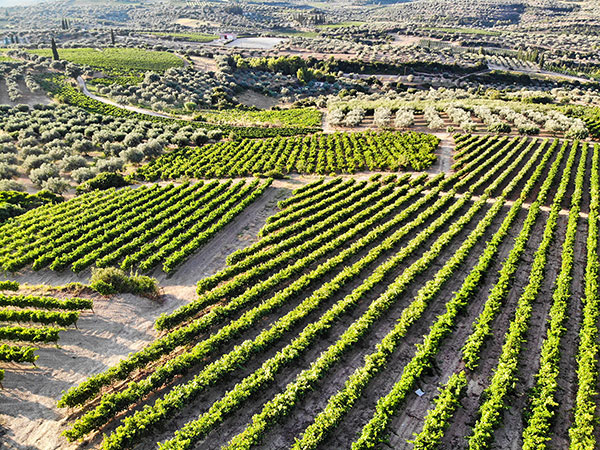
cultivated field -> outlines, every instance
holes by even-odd
[[[222,143],[196,148],[184,148],[166,155],[141,168],[138,173],[142,179],[150,180],[179,178],[183,176],[199,178],[203,177],[248,176],[255,174],[285,174],[289,173],[316,174],[354,173],[358,171],[405,170],[425,170],[436,160],[435,151],[440,141],[437,137],[420,133],[367,133],[316,135],[304,137],[276,138],[258,141],[250,139]]]
[[[597,450],[600,440],[599,344],[600,58],[598,52],[599,5],[592,2],[470,0],[368,1],[237,0],[233,1],[168,0],[126,1],[0,0],[0,450],[282,450]]]
[[[591,332],[588,322],[597,312],[597,301],[590,289],[597,265],[595,224],[596,208],[590,209],[598,194],[598,147],[584,143],[543,139],[507,138],[485,143],[466,136],[459,141],[452,174],[434,176],[385,176],[363,181],[338,178],[322,179],[300,188],[279,203],[280,210],[267,220],[256,242],[231,254],[224,269],[197,282],[197,299],[157,318],[158,338],[153,343],[72,389],[61,398],[58,406],[71,408],[66,433],[69,439],[87,438],[84,447],[100,445],[105,449],[153,447],[155,442],[164,442],[163,448],[369,448],[385,440],[396,448],[408,448],[414,433],[418,433],[415,447],[430,448],[433,440],[446,448],[506,448],[514,443],[552,437],[552,448],[563,448],[570,434],[585,436],[588,389],[577,374],[588,361],[580,356],[596,351],[582,337]],[[552,422],[544,411],[557,401],[560,420]],[[537,425],[528,428],[527,416]]]
[[[96,191],[61,204],[38,208],[24,215],[18,223],[8,224],[0,229],[2,247],[2,266],[5,271],[15,272],[29,265],[36,271],[48,267],[53,270],[60,271],[70,267],[74,272],[80,272],[93,264],[99,267],[121,266],[127,270],[135,268],[147,272],[162,263],[163,272],[170,273],[263,193],[270,183],[257,180],[249,183],[216,182],[162,187],[157,185],[135,189]]]
[[[184,65],[183,61],[178,57],[168,52],[152,51],[134,48],[126,49],[111,49],[78,48],[74,49],[61,49],[61,57],[65,60],[80,64],[108,70],[115,69],[120,71],[125,70],[165,70],[171,67],[180,67]],[[52,55],[50,49],[41,49],[30,52],[37,55],[48,57]]]

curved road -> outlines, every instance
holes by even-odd
[[[92,94],[88,89],[84,80],[81,76],[77,76],[77,82],[79,87],[85,95],[92,99],[109,105],[128,110],[134,112],[157,117],[182,119],[184,117],[173,116],[143,108],[127,105],[120,104],[109,99]]]
[[[516,72],[528,75],[542,75],[558,77],[569,80],[576,81],[583,83],[590,83],[594,81],[592,80],[577,76],[550,71],[539,69],[513,68],[503,66],[494,64],[488,64],[490,70],[499,70],[512,72]]]

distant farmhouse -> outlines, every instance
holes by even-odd
[[[237,39],[237,34],[235,33],[222,33],[219,35],[219,39],[225,41],[229,41]]]

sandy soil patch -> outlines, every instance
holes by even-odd
[[[256,107],[260,109],[268,109],[279,104],[279,100],[275,98],[250,90],[247,90],[237,96],[237,100],[241,103],[247,106],[252,106]]]
[[[63,391],[77,384],[86,378],[115,364],[129,353],[138,350],[156,337],[153,327],[154,320],[160,313],[170,311],[184,303],[180,298],[167,296],[162,304],[129,294],[106,299],[95,299],[94,312],[84,312],[78,322],[78,329],[70,328],[62,332],[57,346],[52,345],[40,346],[37,367],[3,363],[2,368],[6,369],[0,406],[0,440],[7,449],[47,450],[76,448],[60,436],[68,411],[55,406]]]
[[[195,28],[205,26],[214,26],[215,24],[209,22],[196,19],[184,18],[180,18],[175,21],[176,24],[179,24],[184,26],[189,27]]]
[[[418,36],[402,35],[395,34],[393,35],[394,41],[393,39],[392,44],[399,46],[409,46],[418,43],[419,41],[423,39],[423,38]]]
[[[193,56],[188,57],[192,60],[195,69],[203,72],[216,71],[217,68],[215,60],[211,58]]]
[[[242,48],[265,49],[270,49],[283,42],[288,40],[284,38],[266,37],[256,37],[254,38],[242,38],[236,39],[225,45],[228,47]]]

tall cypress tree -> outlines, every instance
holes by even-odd
[[[53,60],[57,61],[60,59],[59,56],[54,38],[52,36],[51,41],[51,46],[52,50]]]
[[[111,33],[110,34],[111,38],[111,42],[114,47],[115,44],[115,36],[114,31],[115,30],[111,29]]]

